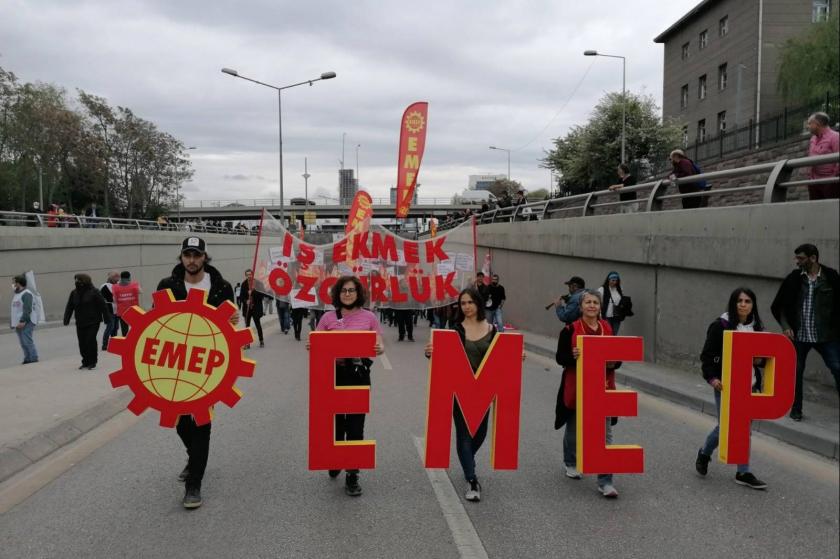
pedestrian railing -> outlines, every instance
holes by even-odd
[[[650,212],[663,211],[666,202],[700,198],[707,202],[709,198],[760,191],[760,201],[764,203],[778,203],[787,201],[789,192],[794,189],[815,185],[837,184],[840,180],[838,176],[817,179],[791,180],[792,173],[798,169],[840,162],[840,154],[835,153],[766,163],[699,174],[677,179],[660,179],[622,188],[618,191],[603,190],[494,209],[476,215],[478,224],[538,220],[595,215],[597,209]],[[765,175],[766,179],[761,182],[722,188],[708,188],[688,193],[672,192],[668,188],[706,181],[708,185],[712,182]],[[463,217],[438,224],[438,231],[454,228],[468,218]],[[619,194],[637,193],[637,198],[633,200],[617,200]]]
[[[48,214],[25,212],[9,212],[0,212],[0,225],[13,226],[59,228],[108,229],[162,231],[172,231],[225,234],[234,235],[257,235],[257,228],[237,227],[231,227],[198,223],[175,223],[138,219],[93,217],[70,215]]]
[[[245,207],[280,207],[280,199],[222,199],[220,200],[182,200],[180,208],[185,209],[204,208],[217,209],[224,208],[233,209]],[[308,200],[301,198],[284,198],[284,208],[290,211],[301,210],[314,210],[325,207],[348,207],[352,204],[352,200],[340,200],[336,198],[322,197],[313,197]],[[418,198],[414,205],[427,206],[453,206],[453,198],[431,197],[429,198]],[[394,202],[389,198],[372,198],[374,206],[395,206]]]

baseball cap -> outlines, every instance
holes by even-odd
[[[581,278],[577,276],[572,276],[568,281],[564,282],[567,285],[571,284],[575,284],[580,287],[583,288],[585,287],[585,281]]]
[[[189,250],[198,252],[202,254],[206,253],[206,245],[204,240],[198,237],[187,237],[182,243],[182,247],[181,254]]]

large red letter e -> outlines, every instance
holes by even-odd
[[[470,434],[475,435],[489,407],[494,403],[492,415],[491,464],[494,469],[516,469],[518,465],[518,448],[523,340],[522,334],[499,334],[494,338],[475,376],[457,333],[453,331],[432,330],[433,352],[430,365],[429,395],[426,430],[425,468],[445,468],[449,466],[453,406],[456,401],[462,412]]]
[[[336,386],[335,362],[337,358],[350,357],[375,357],[376,332],[335,331],[331,332],[311,332],[310,339],[309,457],[309,470],[342,469],[375,469],[375,441],[335,441],[335,415],[350,413],[364,414],[369,412],[369,386]]]

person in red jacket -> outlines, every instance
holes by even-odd
[[[131,307],[140,305],[140,297],[142,290],[138,282],[132,281],[130,272],[123,270],[120,274],[120,280],[118,284],[112,286],[112,291],[116,313],[119,318],[122,336],[126,336],[129,328],[127,323],[121,318]]]
[[[580,354],[577,344],[577,337],[585,335],[613,335],[612,329],[607,321],[600,318],[602,301],[599,293],[594,290],[585,290],[580,300],[581,317],[568,325],[562,330],[558,342],[556,360],[564,369],[557,401],[555,429],[566,426],[563,443],[565,475],[572,479],[578,480],[583,477],[576,467],[576,361]],[[613,474],[600,474],[597,476],[598,490],[607,498],[615,498],[619,495],[613,484]],[[606,378],[608,390],[615,390],[615,369],[620,366],[620,362],[610,362],[607,367]],[[609,446],[612,442],[612,427],[616,421],[612,418],[606,420],[606,442]]]

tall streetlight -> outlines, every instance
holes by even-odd
[[[284,214],[283,201],[284,197],[283,182],[283,162],[282,139],[282,106],[281,91],[287,89],[306,84],[311,85],[317,81],[335,78],[336,72],[326,72],[321,74],[320,77],[285,86],[276,86],[240,75],[236,70],[228,68],[222,68],[221,71],[226,74],[252,82],[276,90],[278,94],[278,120],[279,142],[279,183],[280,205],[280,222],[284,223]]]
[[[180,192],[180,181],[176,186],[176,193],[177,215],[177,219],[180,224],[180,211],[181,207]],[[184,147],[185,150],[196,150],[197,148],[196,146]]]
[[[511,151],[510,149],[502,148],[494,146],[489,146],[489,149],[492,150],[503,151],[507,153],[507,163],[508,169],[507,176],[509,182],[510,180],[510,155]]]
[[[626,58],[622,56],[599,53],[597,50],[587,50],[582,53],[586,56],[598,56],[622,59],[622,124],[621,147],[621,163],[626,163],[626,159],[625,155],[626,151]]]
[[[305,181],[305,213],[309,210],[308,203],[308,179],[312,176],[308,172],[308,158],[305,158],[305,171],[302,176]]]
[[[361,144],[357,144],[355,148],[356,164],[356,176],[357,186],[358,188],[359,180],[359,150],[361,146]]]

